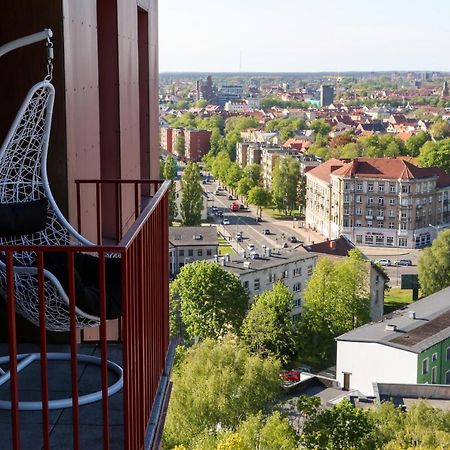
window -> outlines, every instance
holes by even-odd
[[[269,274],[269,282],[275,282],[276,280],[276,273],[271,273],[273,274]]]
[[[432,384],[436,384],[437,382],[437,369],[435,365],[433,368],[432,366],[432,377],[431,382]]]
[[[294,278],[296,276],[301,276],[302,274],[302,268],[300,267],[296,268],[294,268],[293,274]]]
[[[355,198],[356,203],[362,203],[362,196],[360,195],[356,195]]]
[[[394,229],[395,227],[395,222],[389,222],[388,228],[390,229]]]
[[[433,362],[437,361],[438,357],[437,353],[433,353],[432,356],[432,362]]]
[[[300,292],[301,290],[301,283],[297,283],[293,285],[293,292]]]
[[[384,222],[382,221],[378,221],[378,228],[383,228],[384,224]]]
[[[197,256],[201,256],[199,257],[203,256],[203,250],[202,249],[198,249],[197,254]]]
[[[358,182],[357,185],[357,191],[362,191],[363,189],[363,184]]]
[[[369,227],[369,228],[373,226],[372,221],[367,221],[367,227]]]
[[[344,203],[350,203],[350,196],[348,195],[344,195]]]
[[[396,193],[396,185],[394,184],[390,184],[389,187],[390,192],[392,193]]]
[[[356,243],[358,244],[362,244],[362,235],[356,235]],[[361,225],[361,224],[359,225],[360,227]],[[356,225],[358,226],[358,224]]]
[[[405,222],[401,222],[400,225],[400,229],[403,230],[407,230],[407,223]]]
[[[244,281],[243,284],[243,288],[247,290],[249,289],[249,281]]]
[[[259,279],[255,279],[254,282],[254,289],[255,291],[259,291],[260,287],[260,281]]]
[[[389,217],[393,217],[391,218],[395,217],[395,211],[393,210],[389,210]]]
[[[193,249],[189,249],[188,252],[188,256],[193,256]]]
[[[379,275],[376,275],[375,282],[375,284],[379,284],[379,279],[380,279]]]
[[[184,249],[180,249],[179,252],[179,256],[184,256]]]
[[[374,201],[373,197],[368,197],[368,204],[373,204],[373,199]]]
[[[345,182],[344,186],[344,190],[348,191],[349,190],[351,189],[351,184],[347,182]]]
[[[399,247],[406,247],[408,246],[408,242],[406,238],[399,238]]]
[[[391,205],[395,205],[396,203],[396,199],[394,198],[390,198],[389,200],[389,204]]]
[[[384,217],[384,211],[382,210],[378,210],[377,216],[380,217]]]
[[[407,217],[407,213],[403,211],[401,213],[401,217],[404,218],[406,218]]]
[[[427,356],[422,362],[422,375],[425,375],[429,373],[429,360]]]
[[[386,240],[386,245],[391,246],[394,244],[394,238],[392,237],[387,237]]]
[[[309,267],[308,265],[307,271],[307,275],[310,276],[312,275],[313,271],[313,267],[311,264]]]
[[[355,223],[356,228],[357,227],[361,227],[362,225],[361,221],[359,220],[358,219]]]
[[[373,236],[371,235],[366,235],[365,238],[365,243],[369,244],[373,244]]]
[[[211,249],[207,249],[206,252],[207,256],[211,256],[212,254],[212,250]]]
[[[368,183],[368,191],[371,192],[374,190],[374,186],[373,183]]]
[[[301,305],[301,300],[299,297],[298,299],[294,299],[293,301],[293,305],[294,309],[296,307],[300,307]]]
[[[288,278],[289,276],[289,272],[290,271],[286,270],[282,272],[281,278],[284,279]]]
[[[447,347],[446,352],[446,360],[449,361],[450,359],[450,347]]]
[[[384,192],[384,184],[379,184],[379,192]]]
[[[379,245],[383,245],[384,243],[384,236],[376,236],[376,244]]]
[[[450,384],[450,371],[447,371],[445,374],[445,384]]]
[[[384,197],[378,197],[378,204],[383,205],[384,205]]]
[[[402,186],[402,192],[405,193],[409,193],[410,191],[410,186]]]
[[[349,209],[345,208],[347,209],[344,209],[344,215],[349,215]]]
[[[355,209],[355,214],[358,215],[362,215],[362,209],[358,207],[358,208]]]

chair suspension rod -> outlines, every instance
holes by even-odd
[[[52,29],[45,29],[45,30],[26,36],[17,39],[1,46],[0,47],[0,57],[1,57],[10,52],[17,49],[42,41],[49,39],[53,36]]]

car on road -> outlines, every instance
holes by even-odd
[[[237,242],[241,242],[243,239],[242,232],[237,232],[235,235],[235,237]]]
[[[291,236],[289,239],[290,242],[293,243],[298,243],[299,241],[295,236]]]
[[[409,259],[400,259],[396,261],[394,261],[394,265],[399,266],[412,266],[413,264],[411,260]]]
[[[250,254],[250,258],[253,259],[259,259],[260,256],[258,252],[255,251],[251,251]]]
[[[223,211],[222,210],[218,210],[217,212],[217,216],[222,217],[223,217]]]
[[[271,233],[269,229],[263,229],[262,233],[265,235],[270,235]]]
[[[234,200],[233,194],[232,196],[231,193],[228,197],[229,200]]]
[[[250,243],[247,245],[247,249],[250,251],[254,251],[255,249],[255,244]]]
[[[239,206],[240,211],[241,210],[246,209],[245,205],[241,204]]]
[[[214,206],[213,205],[212,210],[213,212],[217,212],[218,211],[218,207]]]
[[[222,225],[229,225],[230,223],[228,218],[224,218],[222,223],[224,224]]]
[[[391,266],[392,264],[391,260],[389,259],[381,259],[374,262],[376,263],[374,264],[378,264],[382,266]]]
[[[206,179],[202,180],[202,184],[206,184],[208,182],[205,180]]]
[[[257,217],[256,220],[256,222],[262,222],[262,218],[261,217]]]

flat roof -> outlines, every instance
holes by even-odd
[[[254,259],[240,257],[238,256],[230,257],[230,261],[226,262],[224,268],[229,271],[234,273],[237,275],[241,275],[254,272],[261,270],[272,268],[299,261],[313,260],[319,255],[315,253],[309,253],[293,250],[284,250],[272,251],[270,256],[266,256],[262,255],[258,258]],[[244,266],[245,261],[250,263],[249,267]]]
[[[169,241],[174,247],[187,246],[218,246],[218,239],[216,227],[190,226],[184,227],[169,227]]]
[[[450,337],[450,287],[442,290],[383,317],[381,321],[364,325],[336,338],[337,341],[345,341],[375,343],[386,345],[415,353],[419,353]],[[395,330],[390,327],[386,329],[387,325],[395,325]],[[415,318],[412,318],[411,312],[415,312]]]

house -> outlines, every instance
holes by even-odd
[[[181,268],[186,264],[201,260],[210,260],[213,256],[218,254],[218,239],[216,227],[191,226],[189,227],[169,227],[169,234],[170,249],[169,254],[169,269],[172,276],[178,274]]]
[[[226,271],[235,274],[250,296],[250,302],[256,296],[271,289],[276,281],[282,280],[285,285],[289,288],[293,296],[293,302],[291,314],[294,319],[298,319],[301,313],[302,303],[302,292],[306,285],[309,278],[312,274],[317,260],[317,255],[312,253],[301,252],[294,250],[274,250],[266,248],[264,254],[259,254],[244,252],[237,256],[232,256],[228,255],[216,259]]]
[[[384,317],[382,321],[367,324],[342,335],[337,338],[337,355],[336,376],[339,383],[346,389],[359,390],[363,395],[375,396],[374,383],[421,384],[425,383],[450,385],[450,287],[415,302]]]
[[[371,261],[367,259],[368,275],[367,285],[370,301],[370,320],[375,321],[380,320],[384,313],[384,293],[386,284],[389,280],[384,271]],[[343,258],[347,256],[351,250],[356,248],[354,244],[344,236],[340,236],[339,238],[302,246],[309,252],[313,252],[317,254],[321,254],[337,258]]]

